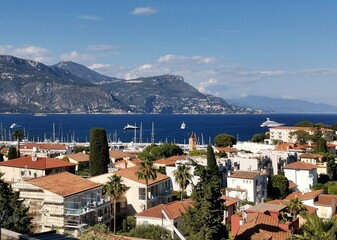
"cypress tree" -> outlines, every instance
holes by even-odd
[[[109,153],[109,149],[108,145],[106,132],[104,129],[100,128],[92,128],[90,131],[90,152],[89,156],[90,162],[90,172],[91,176],[94,176],[106,173],[108,172],[108,165],[110,162]]]
[[[220,174],[218,172],[218,168],[214,152],[212,146],[208,145],[207,150],[207,168],[211,173],[212,174],[216,175]]]
[[[18,158],[18,154],[17,156],[18,153],[16,148],[12,146],[9,148],[8,155],[8,160],[9,160],[13,159]]]

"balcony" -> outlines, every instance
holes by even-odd
[[[111,204],[111,202],[109,198],[105,198],[104,200],[103,198],[98,201],[90,201],[84,204],[85,203],[76,203],[75,202],[74,207],[65,207],[64,209],[64,213],[67,215],[80,215],[85,214],[89,212],[96,211],[98,208],[106,206],[110,204]],[[67,202],[65,205],[67,206]]]

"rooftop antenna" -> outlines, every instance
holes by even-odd
[[[53,142],[55,142],[55,123],[53,123]]]

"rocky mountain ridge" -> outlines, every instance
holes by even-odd
[[[105,76],[89,69],[82,65],[71,62],[61,62],[51,67],[38,62],[0,54],[0,112],[25,113],[45,112],[52,113],[172,113],[188,113],[192,114],[201,113],[252,113],[249,109],[228,104],[224,99],[203,94],[183,80],[182,76],[166,75],[128,80]]]

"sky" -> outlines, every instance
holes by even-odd
[[[0,17],[0,54],[35,60],[50,66],[61,61],[73,61],[84,65],[95,71],[109,76],[126,79],[167,74],[180,75],[185,81],[204,93],[211,94],[225,99],[238,98],[251,95],[290,99],[300,99],[318,103],[337,104],[337,1],[289,0],[261,0],[257,1],[245,0],[172,0],[166,1],[146,0],[1,0]]]

